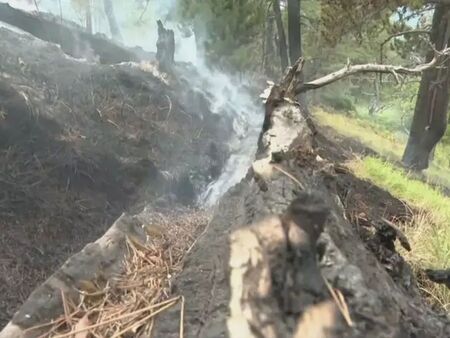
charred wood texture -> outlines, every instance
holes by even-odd
[[[168,71],[174,63],[175,45],[174,33],[173,30],[166,29],[160,19],[157,21],[158,27],[157,52],[156,57],[163,71]]]
[[[330,330],[335,329],[340,321],[337,306],[326,297],[327,289],[316,260],[316,242],[323,229],[329,210],[320,196],[304,193],[294,200],[283,215],[270,217],[232,234],[231,239],[230,270],[230,281],[235,290],[241,291],[233,294],[230,304],[230,318],[228,322],[231,337],[298,337],[311,338],[316,336],[327,337]],[[232,330],[239,326],[241,330]]]
[[[444,284],[446,287],[450,289],[450,269],[444,270],[435,270],[427,269],[429,270],[425,270],[425,273],[429,279],[433,282],[440,284]]]

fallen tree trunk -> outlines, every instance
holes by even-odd
[[[41,39],[58,44],[59,44],[65,53],[76,58],[93,58],[98,56],[100,62],[104,64],[111,64],[129,61],[137,61],[138,57],[134,53],[99,36],[92,35],[84,31],[69,27],[55,21],[49,21],[41,16],[37,16],[14,8],[5,3],[0,3],[0,21],[4,22],[27,32]]]
[[[184,326],[187,337],[273,338],[278,337],[356,337],[387,338],[410,337],[448,337],[450,333],[450,319],[432,311],[419,296],[417,285],[406,263],[399,258],[392,241],[397,238],[408,248],[404,236],[390,226],[387,230],[393,236],[384,243],[376,243],[378,252],[396,259],[387,265],[365,245],[357,231],[348,221],[336,188],[337,169],[329,161],[317,156],[314,133],[310,128],[305,110],[291,98],[295,91],[302,62],[298,61],[279,84],[275,84],[266,96],[266,118],[257,157],[245,179],[224,196],[206,233],[200,240],[175,285],[176,292],[185,296]],[[155,337],[178,338],[178,309],[163,314],[156,328]],[[392,264],[401,277],[398,281],[392,274]],[[229,232],[230,236],[225,242],[222,235]]]

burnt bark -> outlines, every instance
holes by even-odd
[[[248,328],[248,332],[230,330],[230,338],[239,337],[294,337],[313,338],[319,331],[321,337],[327,337],[326,332],[340,325],[337,307],[328,299],[326,286],[317,263],[317,240],[322,231],[329,211],[322,198],[313,194],[301,194],[289,207],[283,215],[268,217],[246,228],[235,231],[231,234],[230,275],[231,285],[238,291],[232,294],[229,323],[231,327],[238,326]]]
[[[173,30],[166,29],[160,19],[157,21],[158,29],[157,52],[156,57],[162,70],[167,71],[170,69],[174,62],[175,47],[175,43],[174,34]]]
[[[288,51],[286,37],[283,24],[281,13],[280,4],[280,0],[273,0],[273,10],[274,12],[278,35],[278,45],[280,57],[282,72],[287,68],[289,63],[288,56]]]
[[[420,171],[428,168],[432,151],[445,133],[447,125],[447,112],[449,97],[449,87],[450,75],[449,71],[450,63],[450,59],[447,59],[441,67],[426,70],[423,74],[418,92],[414,114],[407,145],[403,155],[402,161],[405,166],[411,169]],[[450,27],[450,5],[438,5],[435,10],[432,25],[431,40],[437,50],[448,47]],[[435,52],[431,51],[427,54],[427,60],[431,60]]]
[[[442,270],[435,270],[429,269],[424,271],[426,275],[432,282],[440,284],[444,284],[446,287],[450,289],[450,269]]]
[[[115,15],[114,8],[112,0],[104,0],[103,3],[104,3],[104,7],[105,13],[107,17],[111,34],[112,38],[118,41],[122,41],[123,40],[117,20]]]

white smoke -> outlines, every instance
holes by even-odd
[[[190,62],[197,68],[200,78],[192,80],[192,86],[198,90],[211,93],[213,97],[211,109],[213,113],[222,114],[229,114],[234,120],[233,126],[236,133],[229,143],[231,154],[220,177],[208,187],[201,198],[201,203],[208,205],[214,205],[224,193],[244,177],[253,160],[257,145],[257,141],[263,119],[262,106],[257,105],[252,97],[242,86],[242,82],[218,70],[211,69],[197,49],[196,40],[194,33],[186,34],[186,27],[174,21],[177,0],[153,0],[147,5],[146,0],[139,1],[135,0],[121,1],[115,0],[114,5],[115,13],[119,24],[125,45],[131,47],[139,46],[148,51],[156,52],[157,30],[156,20],[160,19],[166,27],[174,30],[176,43],[176,49],[175,60],[179,62]],[[51,13],[58,17],[84,25],[84,13],[80,13],[80,9],[74,8],[71,0],[41,0],[37,2],[40,11]],[[91,0],[91,8],[94,33],[100,33],[110,36],[108,22],[103,9],[103,0]],[[33,0],[9,0],[9,4],[15,7],[29,11],[37,11]]]

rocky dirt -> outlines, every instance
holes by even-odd
[[[157,204],[173,203],[192,204],[206,185],[219,175],[227,154],[225,142],[233,132],[231,119],[225,115],[212,114],[210,107],[211,93],[195,91],[188,84],[197,73],[186,65],[178,65],[173,74],[162,76],[151,62],[138,64],[128,63],[110,66],[87,62],[69,57],[56,45],[0,28],[0,326],[6,323],[34,288],[42,282],[70,255],[80,250],[85,244],[98,238],[124,210],[139,210],[150,201]]]

